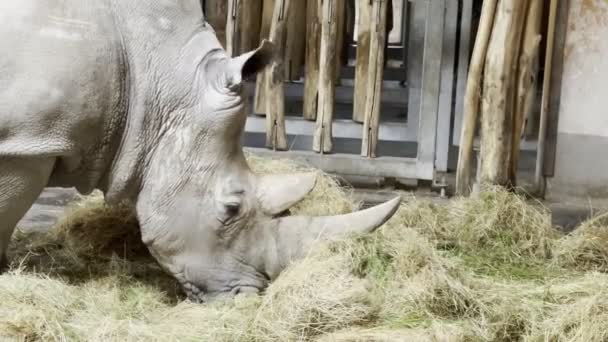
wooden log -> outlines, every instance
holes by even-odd
[[[240,0],[241,3],[240,8],[239,17],[241,22],[240,25],[241,28],[240,33],[240,53],[244,53],[256,49],[261,41],[260,37],[262,21],[263,0]]]
[[[387,28],[388,0],[374,0],[370,20],[371,25],[370,34],[369,68],[367,78],[368,85],[366,97],[365,114],[362,139],[362,148],[361,155],[366,157],[375,158],[377,149],[378,139],[382,85],[385,61],[385,49],[387,41]]]
[[[316,120],[318,108],[320,52],[321,32],[321,23],[322,7],[321,9],[322,0],[307,0],[307,21],[306,40],[305,81],[303,112],[304,119],[309,120]]]
[[[521,140],[523,135],[524,125],[524,119],[532,109],[533,99],[536,92],[535,86],[536,80],[536,68],[539,52],[539,45],[541,38],[541,26],[543,10],[543,0],[531,0],[529,6],[522,41],[522,50],[519,59],[519,64],[517,84],[517,96],[515,100],[515,106],[512,130],[513,128],[511,150],[510,167],[509,172],[510,182],[514,187],[517,183],[517,173],[519,161]]]
[[[551,0],[549,7],[549,19],[547,33],[547,43],[545,57],[545,69],[543,77],[543,81],[541,105],[541,111],[539,127],[537,151],[537,156],[535,168],[535,176],[534,183],[537,194],[544,197],[546,189],[544,174],[544,166],[546,147],[546,133],[548,121],[550,98],[551,100],[551,92],[554,51],[558,8],[558,0]]]
[[[480,155],[481,159],[481,168],[480,183],[485,184],[491,184],[509,186],[509,166],[512,136],[513,100],[516,93],[515,88],[516,73],[523,26],[526,16],[527,0],[501,0],[498,4],[494,26],[486,58],[483,89],[484,97],[482,104],[482,127]]]
[[[332,0],[336,2],[335,3],[335,9],[334,9],[337,13],[337,24],[335,40],[336,40],[336,46],[335,65],[334,76],[336,84],[340,85],[341,69],[343,62],[343,54],[345,49],[346,21],[346,9],[345,0]]]
[[[340,14],[336,9],[337,0],[323,0],[322,7],[322,28],[320,50],[319,95],[318,110],[313,141],[313,149],[315,152],[328,153],[332,151],[332,124],[335,99],[335,63],[333,63],[336,57],[336,38],[338,23]]]
[[[478,31],[472,54],[465,93],[463,120],[461,133],[459,154],[456,179],[456,194],[462,196],[468,196],[472,189],[472,166],[473,147],[479,113],[479,104],[481,92],[481,79],[484,63],[486,57],[491,34],[495,19],[496,8],[498,0],[485,0],[483,3]]]
[[[356,0],[352,1],[345,1],[346,9],[346,35],[345,39],[349,42],[354,39],[355,30],[356,22],[356,10],[357,4],[360,0]],[[344,54],[348,57],[348,53]],[[347,51],[348,52],[348,48]]]
[[[299,80],[301,77],[305,58],[306,40],[307,0],[299,0],[292,2],[288,24],[287,33],[287,44],[285,52],[285,79],[290,81]]]
[[[226,47],[226,29],[228,13],[228,2],[225,0],[206,0],[204,3],[204,12],[206,20],[214,29],[220,43]]]
[[[267,84],[266,107],[266,147],[278,150],[287,150],[287,141],[285,125],[285,105],[284,82],[284,61],[283,57],[285,53],[287,36],[287,22],[289,14],[291,0],[276,0],[275,5],[270,33],[270,40],[275,44],[276,50],[276,54],[267,72],[266,79]]]
[[[240,9],[242,2],[241,0],[228,0],[228,9],[226,29],[226,51],[229,56],[234,57],[240,55],[240,37],[241,39],[240,30],[240,22],[239,17],[242,12]]]
[[[256,89],[254,97],[254,113],[261,115],[266,112],[266,78],[267,73],[261,73],[257,75],[256,84]],[[265,38],[269,38],[271,24],[272,22],[275,4],[275,0],[263,0],[262,21],[260,31],[260,41]]]
[[[357,122],[364,122],[366,105],[368,82],[367,78],[369,71],[370,43],[370,36],[372,5],[373,3],[369,0],[357,0],[357,48],[356,53],[355,82],[353,112],[353,120]]]

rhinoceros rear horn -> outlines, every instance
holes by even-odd
[[[260,72],[272,62],[275,52],[274,44],[268,40],[264,39],[261,44],[257,49],[234,58],[230,62],[230,72],[233,73],[231,78],[234,83],[241,83],[243,80],[251,78]]]
[[[281,175],[267,175],[259,177],[257,185],[257,196],[260,202],[260,206],[265,213],[269,215],[276,215],[285,211],[302,200],[314,188],[316,181],[316,173],[311,172],[301,173]]]

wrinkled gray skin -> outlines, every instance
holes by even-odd
[[[226,293],[259,292],[293,259],[303,255],[317,239],[371,231],[391,217],[399,203],[397,199],[365,211],[337,217],[276,217],[307,194],[314,185],[314,174],[259,177],[251,172],[244,157],[240,140],[246,119],[245,105],[241,90],[241,81],[263,70],[273,57],[272,44],[266,42],[257,50],[236,58],[228,58],[210,26],[204,22],[199,0],[146,0],[130,1],[108,0],[20,0],[0,2],[0,174],[0,254],[3,260],[14,227],[46,186],[75,187],[84,194],[100,188],[108,201],[128,200],[132,203],[140,223],[144,242],[161,265],[178,280],[192,300],[202,300]]]

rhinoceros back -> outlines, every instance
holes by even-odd
[[[117,127],[121,125],[126,111],[127,93],[127,69],[120,34],[110,1],[54,0],[21,0],[17,1],[0,1],[0,62],[0,156],[55,157],[57,161],[50,185],[75,186],[84,192],[92,191],[107,170],[119,142],[114,135],[120,134]]]

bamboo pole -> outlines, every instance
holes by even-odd
[[[267,73],[261,73],[257,75],[256,85],[256,89],[254,97],[254,113],[261,115],[266,112],[266,78]],[[270,31],[270,27],[272,22],[275,4],[275,0],[263,0],[262,19],[260,31],[260,41],[265,38],[269,38]]]
[[[285,66],[283,57],[286,49],[287,31],[287,20],[289,15],[291,0],[276,0],[270,33],[270,40],[276,45],[276,54],[267,72],[266,79],[267,84],[266,111],[266,124],[267,132],[266,147],[277,150],[287,150],[287,142],[285,124],[284,68]]]
[[[471,193],[473,145],[479,113],[479,104],[481,93],[481,77],[494,21],[497,3],[498,0],[485,0],[483,3],[481,16],[477,35],[471,59],[465,94],[463,121],[461,134],[459,155],[457,168],[456,185],[456,193],[461,196],[467,196]]]
[[[509,186],[509,165],[511,148],[514,102],[516,93],[515,86],[517,65],[525,16],[528,0],[501,0],[498,6],[493,30],[486,58],[483,84],[484,98],[482,105],[481,165],[481,183]]]
[[[322,9],[322,27],[320,51],[319,92],[318,112],[313,142],[313,149],[315,152],[328,153],[332,151],[332,127],[333,113],[335,101],[335,68],[336,64],[333,62],[336,57],[336,35],[339,19],[340,12],[336,11],[336,6],[337,0],[323,0]]]
[[[306,53],[305,82],[303,113],[304,119],[309,120],[316,120],[318,108],[318,96],[320,53],[321,29],[321,19],[322,11],[321,6],[322,0],[307,0],[307,17],[306,44]]]
[[[517,174],[520,152],[520,148],[524,127],[524,119],[532,108],[533,96],[536,90],[534,86],[536,77],[536,71],[534,67],[538,59],[539,45],[541,38],[541,25],[543,9],[543,0],[531,0],[529,5],[522,42],[522,49],[519,61],[519,67],[517,85],[517,93],[512,130],[513,128],[510,164],[510,182],[514,187],[517,183]]]
[[[367,78],[368,84],[366,96],[365,115],[363,131],[361,155],[366,157],[375,158],[377,149],[381,101],[382,82],[384,70],[386,40],[387,32],[387,16],[388,10],[387,6],[388,0],[374,0],[371,15],[370,43],[369,60],[369,68]]]
[[[543,79],[543,85],[541,105],[541,112],[537,151],[537,157],[535,171],[535,190],[542,196],[544,196],[545,190],[545,185],[543,175],[543,164],[545,152],[545,146],[548,114],[551,88],[551,76],[553,68],[553,54],[555,39],[555,33],[557,17],[557,0],[551,0],[550,7],[546,50],[544,74]]]
[[[358,21],[357,24],[357,46],[356,55],[355,82],[353,112],[353,120],[357,122],[365,122],[365,115],[368,81],[370,49],[370,36],[372,5],[371,0],[357,0]]]

